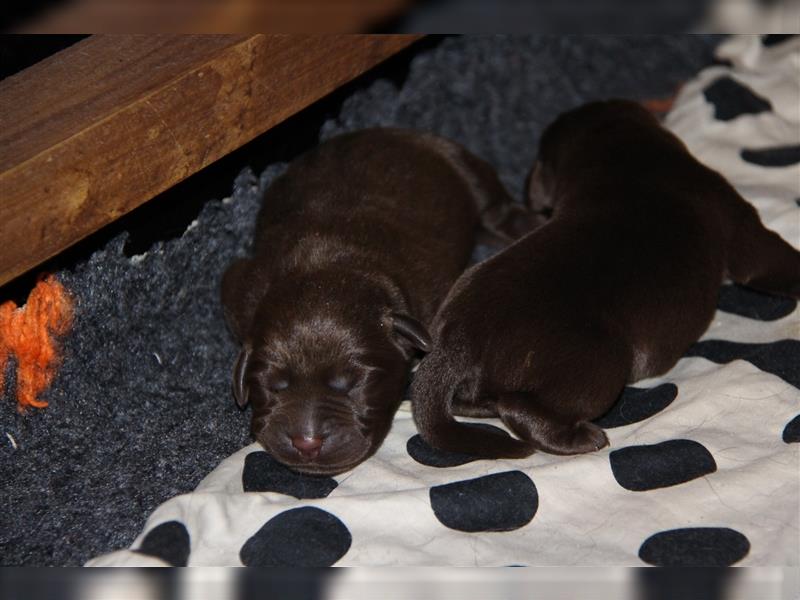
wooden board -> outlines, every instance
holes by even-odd
[[[126,3],[103,0],[72,0],[68,2],[52,2],[43,10],[35,11],[31,17],[23,20],[12,30],[16,33],[82,33],[89,31],[100,33],[123,33],[133,31],[151,33],[225,33],[233,32],[292,33],[355,33],[375,30],[393,19],[400,18],[408,11],[414,0],[349,0],[345,2],[326,0],[223,0],[207,2],[197,2],[193,0],[178,0]]]
[[[413,42],[419,36],[328,35],[201,35],[93,36],[0,83],[0,284],[9,281],[245,143]]]

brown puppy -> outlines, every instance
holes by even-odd
[[[714,313],[720,285],[724,277],[764,291],[800,297],[800,254],[773,232],[764,228],[755,210],[718,174],[691,157],[681,141],[662,127],[652,115],[632,101],[592,103],[560,116],[543,134],[538,161],[529,181],[529,202],[536,212],[553,215],[550,221],[499,254],[467,271],[453,287],[432,325],[434,350],[420,365],[411,388],[414,417],[423,438],[435,447],[486,457],[524,457],[538,449],[555,455],[595,451],[608,443],[605,433],[590,421],[608,412],[627,382],[660,374],[670,369],[706,329]],[[453,415],[500,418],[519,439],[454,421]]]
[[[417,351],[428,351],[430,342],[426,328],[449,289],[468,262],[481,223],[498,239],[509,241],[530,214],[512,201],[489,166],[452,142],[431,135],[394,129],[371,129],[336,137],[297,159],[265,194],[252,258],[238,260],[228,268],[222,283],[222,300],[228,325],[243,346],[234,371],[234,394],[240,406],[252,403],[252,434],[276,459],[301,471],[332,474],[348,470],[371,455],[385,438],[406,386],[409,366]]]

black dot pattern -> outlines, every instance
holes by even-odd
[[[302,567],[307,568],[332,566],[346,554],[352,544],[352,537],[346,526],[336,517],[330,513],[315,507],[301,507],[283,512],[269,520],[245,543],[240,552],[240,559],[245,566],[269,567]]]
[[[756,114],[772,110],[771,103],[754,92],[748,87],[730,77],[724,76],[711,83],[703,92],[706,100],[714,106],[714,116],[717,120],[728,121],[745,114]]]
[[[632,570],[636,587],[639,591],[637,597],[643,600],[725,600],[730,598],[729,589],[730,581],[738,576],[734,569],[715,568],[682,569],[679,578],[673,569],[659,569],[641,568]]]
[[[787,145],[755,150],[753,149],[742,149],[739,154],[743,160],[749,163],[765,167],[783,167],[795,164],[800,162],[800,145]]]
[[[799,414],[786,424],[782,434],[782,440],[786,443],[800,443],[800,414]]]
[[[328,476],[316,476],[298,473],[279,463],[267,453],[262,451],[249,453],[246,457],[242,475],[242,484],[245,492],[275,492],[292,496],[299,499],[313,499],[326,497],[339,485],[336,480]]]
[[[292,569],[241,569],[235,574],[237,592],[233,594],[222,595],[216,596],[220,600],[231,598],[238,600],[324,600],[330,597],[328,592],[330,580],[336,577],[336,572],[332,573],[330,569],[304,569],[300,571]],[[217,600],[201,594],[202,599]],[[163,597],[172,600],[176,596],[165,596]]]
[[[719,310],[753,319],[764,321],[772,321],[780,319],[792,313],[797,305],[797,300],[790,298],[767,294],[736,285],[723,285],[720,290],[718,302]]]
[[[467,532],[496,531],[508,531],[520,528],[532,520],[538,509],[538,492],[532,480],[525,474],[520,471],[510,471],[433,487],[429,494],[432,508],[437,519],[444,525],[452,529]]]
[[[690,440],[681,439],[668,441],[652,445],[631,446],[611,452],[609,460],[614,477],[623,488],[633,491],[644,491],[681,484],[716,471],[716,464],[710,452],[700,443]]]
[[[183,567],[187,565],[190,552],[190,536],[186,527],[182,522],[172,520],[159,525],[150,530],[145,537],[140,546],[136,551],[140,553],[159,558],[176,567]]]
[[[717,66],[722,66],[730,68],[733,68],[734,66],[733,62],[730,59],[722,58],[715,56],[711,61],[710,65]]]
[[[417,462],[424,465],[439,468],[444,468],[458,466],[482,459],[466,454],[436,449],[430,446],[418,433],[409,439],[406,446],[407,453]],[[474,427],[487,430],[492,430],[497,433],[511,437],[502,429],[489,424],[475,423],[470,423]]]
[[[716,527],[698,527],[677,529],[660,532],[648,538],[641,546],[639,552],[639,558],[650,565],[668,567],[723,567],[732,565],[741,560],[748,554],[750,547],[749,541],[743,534],[730,528]]]
[[[762,45],[766,47],[772,47],[780,44],[794,37],[797,34],[767,34],[761,36]]]
[[[626,387],[615,405],[602,417],[593,422],[599,426],[608,429],[627,425],[644,420],[662,411],[672,403],[678,394],[678,388],[673,384],[667,383],[649,389]]]
[[[686,353],[686,357],[702,357],[719,364],[724,364],[738,359],[745,360],[762,370],[777,376],[793,386],[800,388],[800,341],[789,339],[769,343],[757,344],[743,343],[718,340],[706,340],[693,344]]]

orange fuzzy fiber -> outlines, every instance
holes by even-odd
[[[72,301],[63,286],[51,275],[39,280],[31,292],[25,305],[20,308],[11,300],[0,305],[0,391],[3,387],[5,370],[11,353],[16,357],[17,369],[16,381],[18,410],[23,413],[28,407],[43,408],[49,404],[37,397],[51,384],[60,360],[55,338],[66,333],[72,325]]]
[[[665,116],[672,108],[676,99],[682,88],[682,84],[677,86],[674,92],[671,96],[660,98],[655,98],[642,101],[641,104],[649,111],[656,116],[659,117]]]

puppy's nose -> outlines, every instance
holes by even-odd
[[[291,439],[292,444],[298,452],[306,458],[313,459],[319,455],[321,447],[323,443],[323,439],[319,437],[309,436],[293,436]]]

